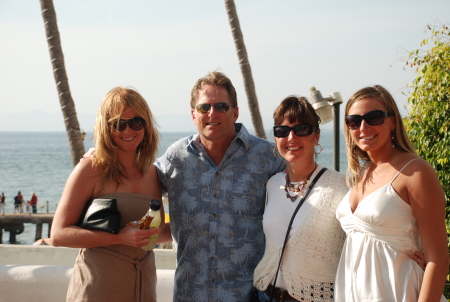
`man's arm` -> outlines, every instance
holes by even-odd
[[[165,223],[160,225],[159,230],[160,228],[158,235],[157,243],[160,243],[169,242],[173,240],[171,233],[170,224],[170,222],[165,222]]]
[[[426,267],[425,255],[417,251],[415,251],[414,254],[409,255],[409,257],[415,261],[424,271]]]

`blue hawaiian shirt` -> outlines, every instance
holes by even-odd
[[[200,142],[199,134],[184,138],[171,145],[166,152],[156,163],[159,178],[168,194],[172,236],[177,243],[177,266],[174,285],[174,301],[249,301],[252,288],[254,269],[262,257],[265,245],[262,222],[264,208],[266,183],[270,177],[286,168],[282,157],[275,157],[273,153],[274,144],[249,134],[243,124],[235,124],[237,135],[229,147],[220,165],[216,166]]]

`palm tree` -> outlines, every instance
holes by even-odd
[[[54,75],[61,107],[63,114],[66,130],[68,135],[72,158],[74,166],[79,162],[85,152],[82,135],[77,117],[74,103],[71,95],[65,68],[64,57],[62,50],[59,32],[57,24],[56,14],[52,0],[40,0],[41,6],[49,49]]]
[[[256,136],[266,139],[266,137],[259,108],[258,100],[257,100],[252,73],[241,29],[235,6],[234,0],[225,0],[225,3],[230,25],[236,48],[240,66],[244,81],[244,84],[246,92],[253,125],[255,129]]]

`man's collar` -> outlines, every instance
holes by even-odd
[[[250,135],[245,127],[242,123],[235,123],[234,126],[237,133],[236,137],[234,138],[233,142],[238,139],[241,140],[244,145],[247,151],[250,145]],[[197,144],[201,145],[200,139],[200,135],[201,134],[197,133],[196,134],[192,136],[188,143],[188,147],[190,145],[197,145]]]
[[[243,143],[245,147],[245,148],[247,151],[250,145],[250,135],[245,127],[242,123],[235,123],[235,130],[237,133],[235,140],[238,139],[240,139]]]

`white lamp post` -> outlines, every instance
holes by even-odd
[[[328,98],[323,98],[320,91],[314,87],[310,87],[310,95],[311,103],[316,112],[319,116],[321,120],[321,125],[325,124],[334,119],[333,130],[333,168],[339,172],[340,168],[340,161],[339,156],[340,152],[339,143],[339,119],[340,115],[339,106],[343,103],[342,98],[340,92],[335,92],[330,94]]]

